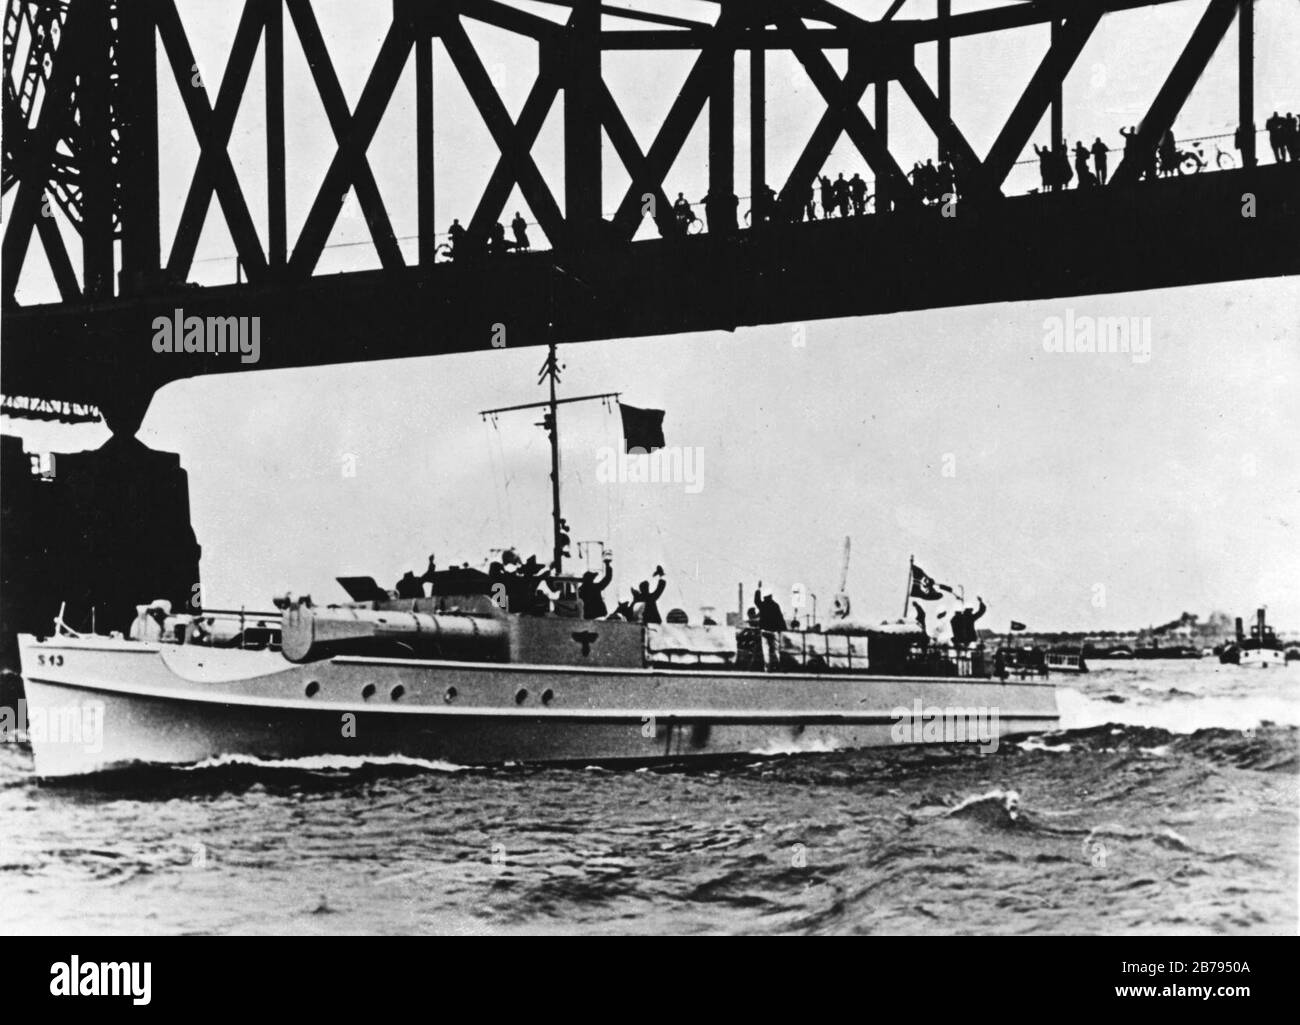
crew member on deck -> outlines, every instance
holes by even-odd
[[[611,613],[602,618],[607,621],[635,622],[635,617],[632,605],[626,601],[621,601]]]
[[[584,573],[578,588],[578,594],[582,607],[582,617],[586,619],[597,619],[606,615],[607,610],[601,594],[612,580],[612,557],[607,551],[604,555],[604,573],[602,579],[597,583],[594,571],[588,571]]]
[[[786,620],[780,607],[770,592],[762,593],[761,584],[755,592],[754,599],[758,612],[760,629],[773,632],[781,632],[787,629]]]
[[[667,587],[662,566],[656,566],[654,577],[659,579],[656,589],[651,592],[647,581],[642,581],[637,589],[632,590],[632,602],[637,621],[650,624],[660,624],[662,619],[656,603]]]
[[[158,599],[146,606],[137,606],[138,615],[131,625],[128,639],[149,642],[160,642],[163,636],[165,620],[171,611],[171,603],[164,599]]]
[[[954,632],[953,627],[948,611],[944,609],[936,615],[931,637],[931,643],[933,647],[941,649],[948,647],[952,641]]]
[[[542,605],[537,599],[539,583],[546,573],[547,568],[539,563],[535,556],[530,555],[524,563],[518,567],[516,572],[508,577],[507,585],[508,611],[524,614],[536,614]]]
[[[952,619],[953,641],[957,646],[962,647],[973,645],[978,640],[974,623],[986,613],[986,607],[981,597],[976,596],[979,606],[978,611],[966,608],[953,614]]]
[[[926,617],[925,612],[921,605],[917,602],[913,602],[912,606],[915,611],[917,623],[922,633],[929,637],[926,627]]]

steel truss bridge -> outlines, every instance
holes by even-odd
[[[999,301],[1063,297],[1300,273],[1300,163],[1260,166],[1255,159],[1253,0],[1011,0],[966,14],[938,0],[936,18],[909,18],[902,0],[871,21],[826,0],[717,0],[708,21],[663,14],[651,0],[633,9],[587,0],[547,0],[550,18],[501,0],[372,0],[387,31],[355,106],[349,106],[310,0],[244,0],[219,87],[193,88],[194,51],[174,0],[8,0],[4,26],[3,188],[10,201],[3,237],[4,392],[106,403],[147,396],[170,379],[246,368],[224,355],[159,356],[149,346],[154,318],[183,307],[186,315],[261,317],[261,369],[488,349],[503,336],[509,346],[664,334]],[[758,197],[766,184],[767,54],[792,52],[825,103],[778,194],[786,215],[795,212],[840,138],[846,135],[876,177],[875,214],[832,221],[770,224],[681,238],[664,219],[662,238],[639,239],[649,195],[660,218],[671,217],[664,182],[696,124],[707,119],[707,181],[712,196],[738,192],[736,55],[748,57],[749,195]],[[1005,196],[1006,178],[1046,115],[1053,140],[1063,137],[1062,83],[1097,28],[1110,14],[1171,3],[1194,6],[1200,16],[1106,186],[1040,195]],[[517,185],[550,243],[547,251],[440,262],[434,222],[434,148],[457,145],[456,131],[434,121],[433,57],[442,47],[499,151],[466,227],[470,239],[486,239]],[[1152,181],[1141,173],[1235,20],[1242,168]],[[951,115],[951,41],[1049,25],[1049,45],[987,152],[976,153]],[[289,238],[286,208],[285,38],[295,32],[326,113],[335,151],[296,238]],[[367,154],[402,74],[415,62],[414,165],[419,255],[405,260]],[[695,60],[647,149],[641,147],[602,76],[602,55],[618,50],[689,51]],[[909,99],[943,153],[962,167],[962,195],[955,218],[925,204],[890,148],[890,95]],[[263,53],[266,221],[260,234],[228,148],[259,49]],[[482,22],[535,41],[540,68],[517,118],[512,118],[466,28]],[[320,274],[320,259],[349,191],[354,189],[381,267],[342,274]],[[200,153],[173,238],[160,237],[160,145],[176,131],[191,131]],[[193,281],[196,249],[214,199],[237,252],[242,281],[202,288]],[[58,289],[59,301],[23,306],[16,301],[21,270],[31,247],[40,246]],[[549,113],[562,103],[563,181],[547,181],[531,153]],[[611,217],[602,214],[602,131],[632,181]],[[189,125],[159,124],[159,69],[176,79]],[[932,84],[917,68],[916,49],[935,45],[938,71]],[[73,230],[73,247],[48,212],[53,203]],[[834,50],[848,55],[841,75],[830,61]],[[1242,216],[1244,195],[1253,197],[1255,217]]]

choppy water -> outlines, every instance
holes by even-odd
[[[1076,932],[1296,933],[1300,820],[1300,663],[1279,671],[1253,671],[1204,662],[1123,664],[1062,682],[1063,729],[984,755],[953,747],[808,754],[697,769],[625,772],[523,768],[468,770],[416,764],[224,765],[73,785],[36,785],[27,751],[0,744],[0,932],[98,933],[735,932],[1035,933]]]

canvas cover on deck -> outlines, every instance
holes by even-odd
[[[653,664],[723,666],[733,664],[736,654],[736,637],[734,629],[730,627],[663,623],[665,624],[647,624],[645,628],[646,645],[648,660]]]
[[[849,617],[831,620],[822,627],[823,633],[858,636],[880,635],[903,636],[913,636],[918,639],[924,637],[924,633],[917,624],[910,622],[879,622],[875,623],[862,619]]]

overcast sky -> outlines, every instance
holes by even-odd
[[[564,347],[564,393],[621,390],[629,403],[666,409],[666,443],[702,451],[702,488],[690,495],[681,484],[599,483],[600,449],[621,444],[616,415],[595,404],[562,409],[566,511],[575,540],[602,539],[614,548],[620,593],[662,564],[670,577],[664,605],[735,607],[737,582],[770,584],[786,604],[791,584],[802,583],[826,605],[837,587],[844,535],[854,542],[848,589],[865,615],[899,615],[910,554],[934,576],[987,599],[993,628],[1015,617],[1037,628],[1122,629],[1216,608],[1242,615],[1266,601],[1280,627],[1300,627],[1300,500],[1296,469],[1300,464],[1300,283],[1288,279],[1059,301],[976,307],[768,328]],[[334,575],[370,573],[386,585],[436,551],[440,560],[480,564],[489,548],[510,545],[544,556],[550,548],[546,437],[527,413],[484,424],[476,410],[543,398],[534,384],[542,350],[505,350],[421,360],[224,376],[173,383],[156,396],[140,436],[150,446],[179,452],[190,475],[194,527],[201,543],[208,604],[263,604],[276,589],[341,599]],[[1118,141],[1117,126],[1137,122],[1204,6],[1200,1],[1112,16],[1079,60],[1066,92],[1067,137]],[[1046,28],[954,44],[954,116],[979,153],[986,150],[1043,50]],[[437,60],[438,226],[469,216],[494,155],[486,133],[443,58]],[[1300,109],[1299,6],[1290,0],[1259,0],[1257,15],[1257,122],[1274,109]],[[290,232],[300,226],[333,147],[300,54],[290,47]],[[369,156],[399,235],[414,231],[413,69],[409,67]],[[607,58],[606,76],[645,148],[690,62],[671,54]],[[817,115],[817,96],[796,63],[771,60],[769,166],[778,187]],[[1150,318],[1152,358],[1044,351],[1045,322],[1073,314]],[[315,3],[350,102],[359,94],[383,28],[358,17],[367,4]],[[1176,127],[1180,138],[1232,130],[1235,103],[1235,25]],[[214,93],[233,28],[232,4],[181,3],[208,89]],[[231,145],[256,220],[265,226],[259,66]],[[473,34],[510,110],[516,113],[536,70],[530,47],[485,30]],[[164,134],[164,253],[168,245],[197,151],[184,132]],[[104,429],[6,423],[38,448],[74,449],[103,442]],[[200,250],[199,279],[230,280],[233,250],[214,207]],[[901,96],[891,112],[892,145],[904,166],[933,153]],[[666,184],[697,199],[707,188],[702,124]],[[558,103],[535,153],[562,203]],[[737,192],[748,191],[743,57],[738,72]],[[323,270],[374,266],[368,245],[328,249]],[[615,207],[628,180],[607,150],[605,209]],[[365,223],[350,205],[331,241],[364,242]],[[826,170],[871,173],[843,142]],[[40,299],[49,285],[33,256],[22,296]],[[164,125],[185,123],[174,86],[163,89]],[[680,3],[656,8],[711,19],[712,4]],[[934,3],[912,0],[900,16],[930,16]],[[876,17],[886,2],[845,5]]]

